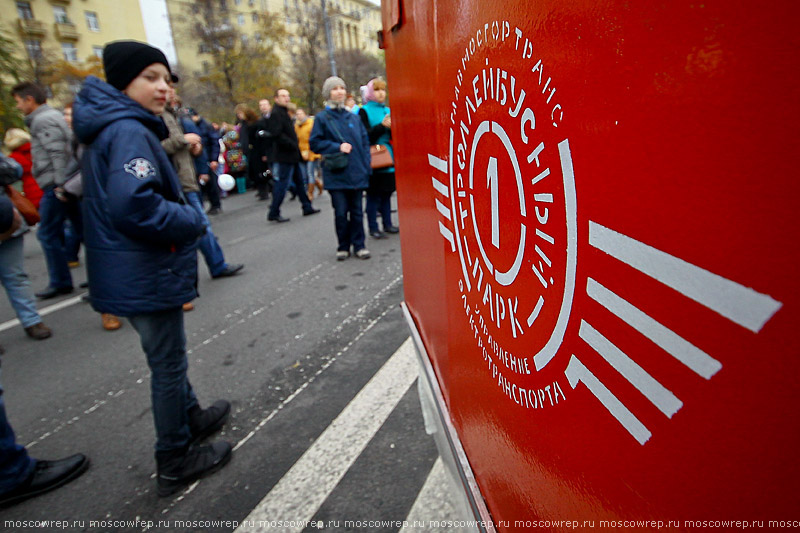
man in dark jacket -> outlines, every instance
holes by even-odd
[[[157,483],[159,496],[169,495],[195,480],[216,471],[230,461],[232,446],[221,440],[205,446],[195,445],[222,427],[230,412],[230,404],[222,399],[206,409],[201,409],[187,376],[186,340],[181,305],[196,298],[197,262],[197,242],[207,229],[202,216],[187,203],[174,169],[159,141],[168,135],[160,115],[165,109],[171,74],[164,52],[143,43],[119,40],[105,46],[103,59],[107,82],[89,76],[74,105],[74,130],[80,141],[88,146],[83,159],[83,202],[87,264],[92,306],[98,311],[127,317],[138,333],[151,371],[151,400],[156,432]]]
[[[209,215],[216,215],[222,211],[218,184],[217,179],[218,160],[220,152],[219,139],[219,133],[195,110],[190,108],[188,111],[189,116],[195,125],[201,138],[207,162],[207,168],[202,171],[198,171],[198,175],[208,174],[208,179],[205,183],[201,183],[201,190],[207,197],[210,204],[210,208],[207,213]]]
[[[290,219],[280,215],[280,209],[291,179],[297,190],[302,192],[306,189],[302,182],[302,173],[300,166],[302,159],[297,137],[292,120],[289,115],[287,107],[290,101],[290,95],[287,89],[277,89],[275,97],[275,103],[270,118],[272,129],[274,165],[277,180],[267,220],[278,222],[286,222]],[[315,209],[311,202],[305,194],[299,194],[304,216],[319,213],[319,209]]]
[[[257,198],[262,201],[267,200],[273,188],[273,177],[271,168],[273,161],[273,152],[274,146],[271,128],[271,115],[272,107],[268,99],[263,99],[259,101],[259,107],[261,114],[261,118],[256,122],[255,135],[251,142],[253,147],[250,163],[255,166],[255,182],[258,190]]]
[[[212,278],[230,277],[236,274],[243,268],[242,264],[227,264],[224,253],[213,233],[209,219],[203,209],[200,185],[197,172],[208,168],[205,154],[202,144],[202,138],[193,122],[187,117],[177,117],[179,101],[175,95],[174,88],[170,87],[167,107],[161,116],[168,130],[168,137],[162,140],[161,145],[169,156],[174,165],[187,202],[200,214],[207,230],[198,242],[198,247],[205,260]],[[190,301],[183,304],[184,311],[189,311],[194,308]],[[205,180],[209,179],[206,173]]]

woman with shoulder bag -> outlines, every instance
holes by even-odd
[[[344,81],[337,77],[330,77],[323,84],[323,95],[326,100],[326,109],[316,116],[309,140],[311,151],[323,155],[323,184],[331,195],[335,218],[335,226],[338,242],[336,258],[340,261],[347,259],[351,253],[351,247],[356,257],[367,260],[371,253],[366,249],[363,219],[363,192],[369,185],[370,164],[369,143],[367,133],[358,117],[345,109],[346,86]]]
[[[381,168],[373,168],[370,177],[367,193],[366,211],[369,230],[371,236],[378,239],[386,237],[385,233],[399,233],[399,228],[391,223],[391,197],[395,189],[395,178],[394,165]],[[391,142],[391,120],[389,107],[385,105],[386,97],[386,82],[379,78],[375,78],[362,88],[362,98],[364,103],[358,113],[368,133],[370,145],[378,145],[386,149],[393,159],[393,150]],[[382,217],[383,232],[379,229],[377,218],[378,212]]]

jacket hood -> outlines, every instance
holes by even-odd
[[[138,121],[157,135],[159,139],[167,138],[167,131],[162,119],[144,108],[126,95],[109,84],[93,76],[89,76],[75,101],[73,109],[73,125],[75,133],[80,142],[84,144],[91,144],[101,131],[111,123],[123,119],[133,119]]]

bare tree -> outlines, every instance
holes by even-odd
[[[372,79],[378,77],[385,77],[385,64],[382,58],[375,55],[370,54],[358,49],[345,49],[336,52],[336,63],[339,76],[344,80],[348,88],[348,92],[358,96],[360,86],[366,84]]]
[[[181,79],[181,92],[184,98],[209,117],[217,120],[228,119],[234,106],[241,102],[253,102],[279,84],[278,71],[280,63],[277,48],[285,36],[285,30],[277,18],[259,15],[259,30],[253,35],[245,35],[230,21],[231,13],[219,0],[196,0],[186,7],[186,12],[180,19],[183,37],[197,44],[201,52],[209,57],[211,65],[207,72],[197,74],[186,72],[180,64],[177,69]]]
[[[11,86],[22,78],[25,69],[25,65],[18,57],[16,42],[7,36],[4,32],[0,31],[0,71],[6,75],[0,77],[0,126],[4,131],[12,127],[21,127],[23,124],[22,117],[15,107],[15,101],[10,93]]]
[[[331,75],[325,30],[325,18],[320,0],[302,0],[296,9],[291,11],[286,7],[286,14],[297,25],[294,32],[295,40],[288,50],[292,61],[287,70],[293,86],[294,94],[301,105],[306,107],[312,115],[322,105],[321,88],[324,80]],[[378,76],[385,76],[385,65],[381,58],[357,49],[343,49],[335,52],[334,57],[337,67],[337,73],[345,82],[350,92],[357,94],[359,86],[366,83],[372,78]]]
[[[301,106],[307,109],[309,114],[314,114],[321,106],[321,88],[323,82],[329,74],[324,17],[319,0],[303,0],[295,11],[287,14],[296,25],[294,36],[288,49],[291,63],[286,70],[293,88],[293,93]]]

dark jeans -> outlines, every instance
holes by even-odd
[[[62,202],[56,197],[51,186],[44,193],[40,203],[39,212],[41,218],[37,235],[44,253],[49,277],[49,287],[59,288],[72,287],[73,284],[65,253],[64,234],[64,224],[67,217],[71,222],[75,232],[79,235],[83,235],[83,229],[79,202]]]
[[[218,183],[218,176],[215,172],[210,172],[208,181],[201,186],[202,193],[207,197],[212,208],[221,209],[221,204]]]
[[[350,251],[350,246],[355,251],[365,248],[365,235],[363,221],[363,189],[339,189],[337,190],[329,190],[335,215],[335,226],[338,242],[338,251]]]
[[[391,222],[391,192],[371,193],[367,192],[366,213],[369,230],[371,232],[379,231],[377,220],[377,214],[380,213],[384,230],[393,226]]]
[[[80,249],[83,239],[83,235],[76,230],[69,219],[65,222],[64,229],[64,246],[66,258],[68,262],[75,262],[79,261],[79,255]]]
[[[290,180],[298,191],[304,191],[305,188],[302,182],[302,173],[300,169],[300,163],[275,163],[273,169],[276,181],[274,186],[273,197],[268,216],[270,218],[276,218],[280,216],[280,208],[285,196]],[[306,194],[298,194],[302,205],[303,213],[306,213],[314,209]]]
[[[147,361],[151,371],[151,396],[154,422],[157,438],[155,448],[157,452],[179,449],[187,445],[190,439],[190,431],[188,421],[188,410],[198,403],[187,376],[188,364],[185,347],[186,343],[183,310],[179,307],[175,309],[133,316],[129,317],[130,322],[139,334],[142,347],[147,357]]]
[[[187,201],[199,214],[203,219],[206,229],[206,233],[199,238],[198,248],[202,254],[205,260],[210,273],[213,277],[218,275],[228,267],[224,257],[224,254],[212,230],[208,217],[203,209],[201,193],[196,191],[190,191],[185,193]]]
[[[28,477],[35,467],[35,460],[29,457],[25,448],[16,442],[14,431],[7,419],[4,403],[4,397],[2,388],[0,384],[0,494],[13,490]]]

